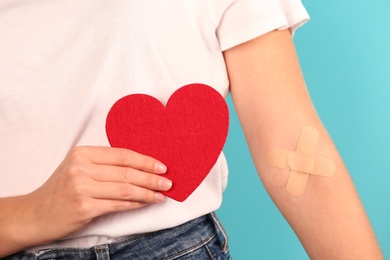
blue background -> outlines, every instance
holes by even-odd
[[[378,238],[386,259],[390,257],[390,159],[389,155],[390,143],[390,34],[390,0],[361,1],[343,0],[328,0],[326,1],[303,1],[311,17],[311,21],[297,31],[294,38],[304,75],[314,104],[321,118],[333,139],[351,174]],[[245,140],[230,98],[228,102],[231,110],[231,124],[227,143],[224,150],[228,160],[230,172],[229,181],[222,206],[218,213],[229,234],[231,251],[234,259],[309,259],[292,230],[269,198],[258,177],[250,157]]]

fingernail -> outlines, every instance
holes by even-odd
[[[156,192],[155,194],[155,198],[156,202],[164,202],[166,198],[165,197],[163,194]]]
[[[163,189],[165,190],[169,190],[172,186],[172,181],[168,179],[164,178],[160,178],[158,182],[159,182],[159,186]]]
[[[158,173],[165,173],[167,171],[167,167],[163,164],[159,162],[156,162],[155,165],[155,172]]]

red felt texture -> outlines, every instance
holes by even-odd
[[[166,165],[168,169],[164,176],[172,180],[173,186],[169,191],[163,192],[166,196],[181,202],[188,198],[206,177],[216,162],[223,148],[228,133],[229,117],[228,107],[223,97],[215,89],[203,84],[190,84],[180,88],[172,94],[167,103],[166,107],[158,100],[151,96],[143,94],[134,94],[126,96],[118,100],[109,111],[106,122],[106,131],[108,139],[112,147],[118,147],[130,149],[157,159]]]

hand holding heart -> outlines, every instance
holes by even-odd
[[[165,200],[165,195],[179,201],[184,201],[200,184],[206,177],[218,158],[226,138],[228,126],[228,117],[227,106],[222,96],[212,88],[201,84],[192,84],[184,87],[175,92],[169,100],[166,108],[154,98],[146,95],[130,95],[114,104],[107,118],[106,130],[111,145],[118,148],[102,147],[77,147],[71,150],[65,159],[45,183],[32,193],[15,198],[14,204],[23,207],[23,211],[14,222],[19,223],[18,230],[25,234],[24,241],[19,241],[18,249],[26,248],[34,245],[49,243],[67,236],[83,227],[93,219],[104,214],[137,209],[151,203],[157,203]]]
[[[83,227],[94,218],[109,213],[137,209],[149,203],[157,203],[165,200],[165,196],[158,191],[167,191],[172,183],[160,175],[166,171],[166,167],[160,162],[152,158],[126,149],[103,147],[76,147],[68,155],[48,180],[40,188],[24,197],[26,204],[25,214],[30,216],[30,222],[25,224],[29,229],[26,236],[26,247],[37,244],[50,242],[64,237]]]

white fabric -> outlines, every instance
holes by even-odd
[[[176,89],[189,83],[202,83],[212,86],[224,96],[228,94],[229,83],[221,50],[225,50],[275,29],[289,28],[293,31],[309,18],[300,0],[119,0],[55,0],[0,0],[0,11],[0,197],[4,197],[28,193],[41,186],[61,162],[72,147],[83,145],[108,146],[105,130],[105,118],[111,106],[117,99],[132,93],[145,93],[153,96],[165,103]],[[169,199],[165,203],[150,206],[134,211],[107,215],[96,219],[84,228],[67,239],[34,249],[50,247],[87,247],[112,241],[122,236],[172,227],[217,209],[221,205],[223,191],[227,182],[227,165],[222,153],[210,174],[200,186],[185,202],[181,203]]]

